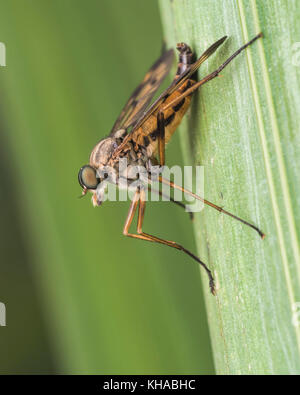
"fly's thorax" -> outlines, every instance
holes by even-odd
[[[97,189],[105,189],[105,185],[108,183],[118,184],[118,180],[119,176],[117,168],[116,163],[111,160],[113,154],[116,149],[122,142],[127,132],[123,129],[120,129],[113,134],[99,141],[94,148],[91,153],[89,162],[91,167],[94,168],[97,174],[97,178],[99,179],[99,184]],[[94,199],[96,194],[94,193]]]
[[[149,170],[152,164],[148,155],[145,147],[139,145],[131,139],[126,142],[125,146],[117,156],[113,155],[116,149],[122,142],[126,134],[125,130],[118,130],[115,134],[100,141],[94,148],[90,156],[90,165],[96,170],[98,179],[100,180],[101,188],[107,183],[111,183],[122,187],[122,185],[128,187],[132,184],[132,182],[141,179],[148,180]]]
[[[118,176],[118,178],[127,179],[129,183],[138,179],[142,177],[148,178],[149,170],[152,164],[151,160],[147,154],[147,150],[143,147],[136,144],[131,140],[129,140],[117,159],[116,157],[110,161],[109,164],[114,169]]]
[[[103,139],[98,142],[92,151],[90,157],[90,165],[96,169],[97,169],[101,166],[107,165],[112,155],[115,150],[123,140],[124,136],[126,135],[126,131],[124,129],[120,129],[112,136]]]

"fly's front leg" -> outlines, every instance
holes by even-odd
[[[129,231],[130,227],[135,215],[137,207],[140,202],[140,194],[141,194],[140,190],[137,190],[131,203],[126,220],[124,225],[123,232],[124,235],[130,237],[144,240],[149,241],[151,241],[148,236],[144,236],[143,234],[135,234],[129,233]],[[145,200],[143,200],[144,202],[144,206],[139,205],[138,224],[142,221],[144,214],[143,215],[145,208]],[[139,229],[139,224],[138,227]]]
[[[130,205],[130,206],[126,220],[124,226],[123,230],[123,234],[126,236],[130,236],[129,231],[128,233],[131,224],[133,220],[137,207],[139,200],[140,192],[141,191],[137,190]]]
[[[177,189],[184,193],[189,195],[209,206],[220,212],[226,215],[255,230],[259,235],[262,239],[264,239],[266,235],[256,226],[233,214],[232,213],[225,210],[220,206],[217,205],[203,198],[184,188],[160,176],[159,179],[160,182],[169,186],[173,188],[173,189]]]
[[[135,214],[137,206],[137,200],[133,200],[130,207],[127,219],[125,224],[123,233],[127,236],[152,242],[163,244],[173,248],[175,248],[183,252],[191,257],[201,265],[205,270],[208,276],[210,289],[212,294],[215,295],[215,286],[213,277],[211,272],[205,264],[195,255],[176,242],[172,241],[165,240],[149,234],[143,232],[142,228],[145,212],[146,203],[145,198],[145,190],[141,190],[135,195],[135,199],[139,199],[139,207],[137,229],[137,234],[128,233],[129,228]]]

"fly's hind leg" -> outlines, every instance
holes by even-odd
[[[262,33],[260,33],[232,54],[221,66],[211,73],[196,83],[182,94],[178,95],[176,99],[173,100],[161,108],[157,115],[158,139],[160,165],[163,166],[165,162],[165,127],[164,112],[170,108],[175,106],[179,103],[186,97],[194,93],[200,86],[217,77],[224,68],[245,49],[257,40],[262,37]],[[203,61],[203,57],[207,58],[215,51],[217,47],[223,43],[226,38],[225,36],[214,44],[193,64],[192,62],[193,54],[189,46],[184,43],[177,44],[177,49],[180,51],[178,67],[174,82],[176,82],[176,79],[180,79],[181,75],[191,68],[193,74]]]
[[[130,237],[147,241],[163,244],[181,251],[193,258],[197,262],[204,268],[208,276],[210,289],[212,294],[215,295],[215,286],[213,277],[211,272],[205,264],[195,255],[176,242],[172,241],[165,240],[149,234],[143,232],[142,228],[145,211],[146,202],[145,199],[145,191],[142,189],[136,191],[135,195],[132,201],[124,227],[123,234]],[[138,234],[129,233],[129,229],[134,217],[137,207],[139,205],[138,215],[137,232]]]
[[[191,220],[193,221],[194,219],[194,213],[187,210],[187,209],[186,205],[181,202],[176,200],[170,196],[169,196],[166,194],[165,194],[159,190],[155,189],[151,187],[149,187],[149,192],[158,194],[162,197],[168,199],[166,200],[170,200],[173,203],[184,209],[189,215]]]
[[[206,83],[211,80],[217,77],[224,68],[236,57],[244,50],[258,39],[263,37],[262,33],[259,33],[258,35],[241,47],[235,52],[220,66],[214,71],[196,83],[190,88],[180,95],[175,99],[167,104],[161,111],[165,111],[170,108],[176,105],[177,104],[187,96],[188,96],[194,93],[198,88]],[[195,66],[201,59],[200,57],[199,60],[195,62]]]

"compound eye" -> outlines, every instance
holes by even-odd
[[[99,183],[99,179],[97,179],[96,174],[96,170],[92,167],[89,165],[85,165],[79,170],[78,177],[79,183],[83,188],[92,189],[96,189]]]

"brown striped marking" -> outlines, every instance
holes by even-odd
[[[149,146],[150,142],[149,137],[147,136],[145,136],[143,137],[144,141],[144,146],[147,147]]]
[[[185,99],[184,97],[181,101],[171,108],[176,112],[178,112],[183,105],[184,105]]]

